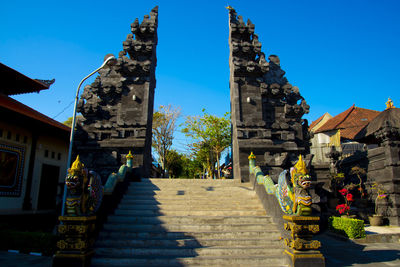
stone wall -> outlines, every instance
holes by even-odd
[[[96,169],[105,180],[112,171],[117,171],[130,149],[134,156],[134,167],[141,167],[142,176],[148,177],[150,173],[151,161],[152,118],[154,102],[154,92],[156,84],[155,74],[158,16],[158,7],[154,7],[150,14],[145,16],[141,24],[137,18],[131,25],[131,33],[123,43],[123,51],[120,52],[115,65],[105,67],[99,71],[99,75],[93,83],[85,87],[78,106],[78,110],[84,117],[78,123],[74,146],[74,153],[79,155],[88,168]]]
[[[388,194],[387,200],[379,200],[378,211],[388,218],[390,225],[400,225],[400,147],[399,144],[387,147],[381,147],[369,150],[368,157],[368,182],[375,182],[381,185]],[[373,200],[376,196],[376,192],[373,192]]]
[[[370,206],[357,209],[357,214],[366,219],[368,215],[373,215],[377,192],[371,188],[374,183],[379,184],[388,194],[388,198],[383,200],[378,200],[378,213],[384,215],[390,225],[400,225],[400,146],[399,142],[393,143],[389,144],[381,144],[382,146],[362,152],[358,152],[351,156],[336,162],[337,171],[345,174],[346,179],[345,184],[353,183],[357,185],[358,179],[350,173],[352,168],[356,166],[363,168],[367,174],[366,179],[363,180]],[[331,191],[329,173],[330,171],[329,164],[313,164],[311,174],[316,180],[319,187],[325,189],[325,194]]]
[[[309,138],[307,121],[302,119],[303,114],[308,113],[309,107],[296,86],[292,86],[284,76],[285,72],[280,68],[280,59],[273,54],[267,58],[261,50],[261,44],[258,40],[258,36],[254,32],[255,25],[249,20],[244,24],[242,17],[238,16],[234,8],[229,9],[230,83],[232,134],[232,147],[234,178],[243,181],[248,181],[249,177],[248,164],[248,155],[253,152],[259,165],[264,166],[263,171],[276,178],[283,169],[289,169],[296,162],[299,154],[309,155]]]

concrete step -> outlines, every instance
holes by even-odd
[[[168,210],[209,210],[207,211],[224,210],[246,209],[255,210],[263,210],[263,207],[259,204],[247,204],[223,203],[206,204],[196,203],[187,203],[185,202],[180,204],[161,204],[157,205],[137,204],[119,204],[118,207],[119,210],[161,210],[159,211]]]
[[[249,231],[270,229],[274,229],[274,227],[266,224],[206,224],[202,225],[200,224],[196,225],[178,224],[159,224],[155,225],[147,224],[113,224],[107,223],[103,225],[103,229],[107,231],[111,231],[136,232],[163,232],[167,231],[171,232],[187,232],[220,231]]]
[[[156,240],[165,240],[188,239],[245,239],[258,238],[272,240],[279,240],[280,236],[280,232],[275,229],[266,229],[262,230],[247,230],[227,231],[223,232],[219,231],[209,231],[201,232],[197,231],[191,232],[169,232],[165,231],[161,232],[134,232],[112,231],[101,231],[99,235],[99,239],[108,240],[127,240],[138,239],[143,240],[147,239]]]
[[[95,245],[96,254],[92,260],[92,266],[249,266],[284,266],[283,247],[280,233],[270,217],[268,217],[250,184],[240,184],[237,180],[149,179],[143,179],[140,183],[131,183],[126,193],[118,207],[103,226]]]
[[[110,215],[107,220],[108,223],[137,224],[146,224],[153,225],[170,223],[171,224],[234,224],[232,223],[241,224],[247,224],[251,223],[262,224],[271,224],[273,223],[271,218],[266,216],[150,216],[146,217],[130,216],[122,216]]]
[[[275,256],[279,256],[282,252],[281,248],[276,248],[276,246],[271,246],[255,247],[243,247],[239,248],[235,247],[215,247],[207,248],[209,247],[195,248],[123,248],[97,248],[96,253],[105,257],[127,258],[132,257],[180,257],[215,256],[268,256],[266,255]]]
[[[242,247],[256,246],[261,247],[271,245],[278,247],[281,247],[281,243],[278,239],[272,240],[264,238],[254,239],[256,238],[250,239],[196,239],[184,239],[162,240],[156,240],[152,239],[142,240],[126,239],[122,240],[104,239],[99,239],[96,243],[96,247],[103,248],[111,247],[124,248],[151,248],[190,248],[209,247],[213,247],[217,246],[221,247],[225,246],[228,247]]]
[[[96,256],[92,259],[92,266],[96,267],[107,266],[145,266],[164,266],[168,267],[175,266],[208,266],[249,266],[255,267],[260,266],[279,267],[288,266],[283,263],[283,255],[269,255],[265,256],[229,256],[209,257],[205,256],[201,257],[188,257],[162,258],[156,257],[149,259],[125,258],[121,259],[117,258],[100,258]]]
[[[257,199],[252,197],[248,198],[242,198],[238,199],[234,198],[230,199],[224,199],[222,203],[221,200],[216,201],[214,198],[206,198],[202,197],[204,198],[199,198],[195,199],[189,198],[185,199],[184,204],[192,205],[197,203],[202,205],[203,204],[208,204],[221,205],[221,203],[247,204],[256,204],[260,205],[260,201]],[[143,199],[127,198],[123,198],[119,204],[134,204],[157,205],[173,205],[182,204],[183,200],[178,198],[164,199]]]
[[[210,216],[210,210],[170,210],[166,209],[160,210],[128,210],[118,209],[114,211],[114,215],[125,215],[146,216],[144,217],[151,216],[160,216],[164,215],[169,216],[204,216],[202,215]],[[224,210],[216,210],[212,211],[212,215],[217,216],[262,216],[266,215],[265,210],[261,209],[254,210],[242,209],[233,210],[229,209]]]
[[[133,188],[134,187],[172,187],[170,188],[177,187],[183,187],[181,186],[190,187],[203,187],[207,186],[216,187],[248,187],[253,184],[249,183],[239,183],[227,181],[223,182],[200,182],[194,181],[184,182],[166,181],[162,182],[141,182],[137,183],[135,182],[131,182],[128,186]]]
[[[129,194],[124,195],[123,199],[130,200],[156,200],[160,201],[169,200],[196,200],[213,199],[214,203],[218,203],[227,202],[233,200],[244,200],[248,199],[255,198],[255,192],[250,192],[248,193],[239,195],[237,194],[224,194],[204,195],[198,194],[200,195],[180,194],[182,195],[176,194],[133,194],[129,195]]]
[[[230,184],[228,183],[235,184],[244,184],[239,181],[234,179],[175,179],[155,178],[142,178],[140,184],[146,183],[150,183],[154,184],[163,183],[177,184],[182,183],[194,183],[205,184],[209,183],[216,184]],[[136,182],[131,182],[134,183],[138,183]]]
[[[213,183],[208,184],[204,184],[184,183],[166,183],[162,184],[158,183],[159,184],[147,183],[132,183],[128,185],[128,189],[146,189],[150,190],[151,189],[155,190],[160,189],[167,189],[165,190],[172,189],[181,188],[194,189],[198,189],[209,190],[211,191],[215,189],[219,190],[230,189],[245,189],[247,190],[253,188],[248,184],[237,184],[229,183],[211,184]]]
[[[169,195],[174,196],[174,195],[179,196],[184,196],[186,195],[195,196],[210,197],[222,195],[226,197],[238,196],[243,194],[245,196],[253,196],[256,194],[252,191],[248,191],[246,190],[235,192],[232,190],[223,191],[217,190],[212,191],[200,190],[192,190],[194,191],[186,190],[162,190],[156,191],[152,190],[146,191],[142,191],[138,190],[134,191],[129,191],[129,189],[126,193],[126,195],[134,196],[141,195],[155,196],[158,195],[165,196]]]

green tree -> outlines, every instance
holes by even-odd
[[[152,140],[152,146],[155,150],[158,156],[158,160],[160,164],[162,171],[162,176],[165,177],[165,171],[167,164],[167,160],[166,156],[172,145],[172,142],[174,137],[174,133],[177,127],[176,122],[180,114],[180,108],[171,106],[172,105],[164,106],[160,105],[157,111],[153,115]]]
[[[184,160],[183,155],[179,154],[176,150],[169,150],[166,155],[166,168],[168,171],[170,179],[171,178],[176,178],[181,176],[183,172],[184,167]]]
[[[182,173],[180,177],[191,178],[199,178],[202,176],[203,172],[203,165],[201,161],[200,161],[198,157],[189,157],[186,155],[182,155],[183,163],[183,169]]]
[[[200,177],[202,173],[202,165],[196,158],[192,159],[186,155],[180,153],[173,149],[167,152],[166,159],[166,168],[168,171],[171,178],[193,178]]]
[[[63,122],[63,124],[69,127],[72,127],[72,121],[73,117],[69,117],[66,121]],[[78,115],[77,117],[76,115],[76,122],[77,122],[83,118],[83,117],[82,115]]]
[[[187,116],[184,124],[185,126],[182,131],[186,136],[191,137],[194,141],[190,146],[195,155],[202,159],[203,163],[206,167],[209,177],[212,177],[215,169],[215,162],[217,165],[217,172],[218,178],[220,178],[219,165],[219,161],[222,151],[231,145],[231,123],[229,117],[229,112],[225,113],[223,117],[219,117],[209,114],[203,108],[203,116]]]

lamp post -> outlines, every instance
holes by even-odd
[[[71,164],[72,150],[74,137],[76,121],[76,111],[79,98],[79,94],[80,88],[84,81],[90,77],[101,69],[108,64],[114,63],[116,60],[115,56],[111,54],[109,54],[105,56],[105,58],[103,64],[98,68],[81,80],[77,88],[74,106],[73,116],[71,128],[70,139],[68,154],[67,167],[66,177],[68,174],[68,170]],[[63,195],[62,208],[61,215],[64,216],[65,208],[66,194],[67,189],[65,183],[64,185],[64,191]]]

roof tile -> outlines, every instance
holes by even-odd
[[[354,104],[352,107],[334,117],[327,122],[320,128],[315,132],[317,133],[329,131],[334,130],[341,129],[341,137],[348,139],[353,139],[365,126],[377,116],[381,112],[372,110],[357,107],[356,108]]]

